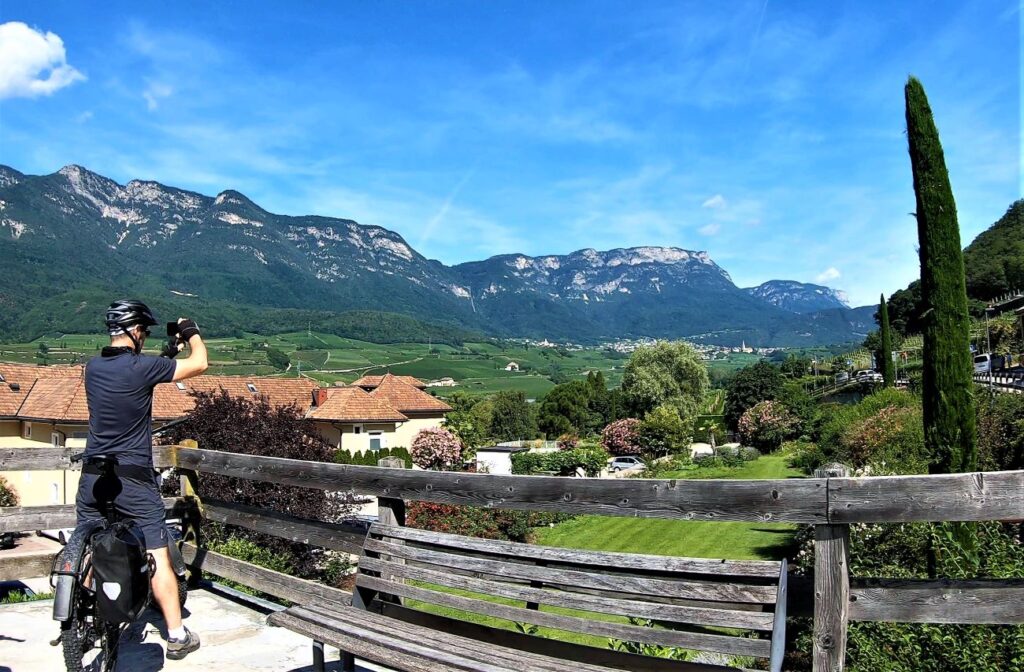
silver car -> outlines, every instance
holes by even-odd
[[[608,464],[610,471],[615,472],[628,469],[636,469],[645,468],[646,465],[644,461],[638,457],[632,456],[621,456],[610,459]]]

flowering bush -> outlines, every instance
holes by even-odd
[[[774,451],[780,447],[782,443],[797,426],[798,420],[780,402],[772,401],[762,401],[744,412],[738,423],[739,432],[744,443],[751,445],[764,452]]]
[[[641,451],[639,432],[640,420],[633,418],[626,418],[609,423],[603,430],[601,441],[603,447],[612,455],[636,455]]]
[[[883,408],[876,413],[850,425],[840,440],[840,457],[842,462],[855,468],[872,467],[871,473],[878,475],[897,473],[926,473],[928,464],[925,454],[922,414],[919,407],[890,407]]]
[[[429,469],[442,470],[460,464],[462,446],[458,438],[449,430],[442,428],[426,428],[418,432],[412,443],[411,452],[412,458],[415,464],[423,469]]]
[[[558,437],[557,444],[559,450],[572,450],[578,447],[580,441],[579,436],[574,433],[565,433]]]

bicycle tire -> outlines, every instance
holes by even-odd
[[[83,633],[77,623],[73,622],[61,630],[61,642],[63,650],[63,655],[67,672],[82,672],[83,668],[82,662],[82,658],[85,652],[83,645]]]

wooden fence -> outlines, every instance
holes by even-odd
[[[202,472],[331,491],[377,496],[382,521],[403,525],[406,500],[498,508],[682,520],[784,522],[814,525],[815,569],[813,577],[791,576],[788,614],[814,616],[813,658],[815,671],[844,670],[847,625],[851,621],[871,621],[979,624],[1024,624],[1024,580],[900,580],[850,576],[849,565],[849,524],[858,523],[1024,520],[1024,471],[971,473],[948,475],[851,478],[840,468],[821,470],[809,479],[728,480],[587,479],[537,476],[509,476],[332,464],[204,450],[193,446],[154,447],[155,466],[181,469],[181,496],[164,500],[169,509],[184,515],[200,511],[203,518],[337,551],[358,554],[366,526],[318,522],[211,498],[194,496]],[[186,560],[206,571],[289,601],[300,603],[336,603],[351,599],[345,591],[266,569],[203,549],[201,543],[189,542],[185,548]],[[74,526],[74,506],[0,508],[0,533]],[[0,449],[0,471],[70,468],[68,451],[58,448]],[[0,579],[38,575],[49,569],[49,560],[7,562],[0,553]]]

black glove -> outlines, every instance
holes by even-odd
[[[178,323],[178,328],[181,340],[184,342],[188,342],[191,338],[191,337],[200,335],[200,332],[195,322],[190,319],[186,318]]]
[[[164,358],[173,359],[180,353],[180,348],[176,341],[170,340],[163,346],[160,356]]]

